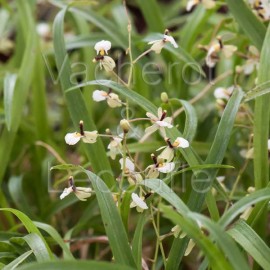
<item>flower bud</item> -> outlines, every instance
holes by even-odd
[[[161,101],[164,103],[168,103],[169,98],[168,97],[167,93],[166,92],[162,92],[161,95]]]
[[[122,129],[124,132],[124,133],[128,133],[130,129],[130,125],[128,121],[129,120],[123,119],[120,121],[120,125]]]

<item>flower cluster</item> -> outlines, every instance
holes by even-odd
[[[124,180],[127,180],[124,185],[130,185],[134,187],[144,179],[149,178],[157,178],[162,174],[167,174],[173,172],[177,165],[173,162],[176,150],[180,148],[185,148],[189,147],[189,143],[186,139],[179,137],[172,141],[167,135],[167,129],[173,129],[173,118],[167,115],[167,111],[159,107],[157,112],[146,112],[147,118],[121,119],[118,126],[122,129],[122,133],[117,134],[113,134],[110,129],[106,129],[106,134],[101,134],[96,130],[87,132],[84,128],[84,122],[80,120],[79,127],[79,131],[66,134],[65,139],[66,143],[73,146],[81,140],[85,143],[95,143],[99,137],[106,137],[110,139],[107,147],[109,156],[114,160],[119,156],[121,174],[116,178],[119,183],[119,194],[114,194],[117,198],[117,203],[122,200],[122,195],[126,192],[122,190]],[[141,169],[136,158],[130,154],[128,143],[129,135],[133,122],[146,120],[151,124],[145,130],[145,136],[149,136],[158,130],[165,141],[166,145],[156,150],[161,152],[159,155],[152,154],[151,156],[153,163]],[[111,48],[111,42],[103,40],[94,45],[97,55],[93,61],[99,62],[101,68],[103,68],[107,71],[113,71],[115,64],[114,60],[108,56],[109,51]],[[92,92],[92,97],[95,102],[99,102],[106,101],[109,107],[116,108],[127,105],[120,98],[110,87],[107,91],[103,90],[96,90]],[[91,195],[91,188],[86,188],[76,187],[72,178],[69,179],[69,187],[64,190],[60,197],[62,199],[73,192],[80,200],[84,200]],[[171,43],[176,49],[178,46],[173,37],[169,35],[168,29],[163,35],[163,39],[151,41],[149,44],[153,46],[147,51],[153,51],[159,54],[166,43]],[[147,209],[145,192],[141,187],[139,194],[132,192],[130,207],[136,207],[137,211],[141,212]]]

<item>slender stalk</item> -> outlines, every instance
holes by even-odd
[[[151,47],[150,49],[147,50],[137,57],[133,62],[133,64],[134,64],[144,56],[152,51]]]

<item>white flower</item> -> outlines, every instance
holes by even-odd
[[[206,9],[210,9],[215,7],[215,2],[212,0],[188,0],[186,8],[187,11],[190,11],[192,8],[200,3],[204,4],[203,5]]]
[[[245,75],[250,75],[255,69],[258,70],[259,68],[259,60],[260,56],[259,52],[255,46],[249,46],[249,50],[248,59],[244,65],[243,64],[242,69]]]
[[[234,88],[234,86],[232,86],[228,88],[220,87],[216,88],[214,92],[214,95],[216,99],[220,99],[229,100],[229,99],[233,92]]]
[[[189,142],[185,139],[181,137],[177,137],[173,144],[172,144],[174,148],[188,148],[189,146]]]
[[[167,36],[168,30],[166,30],[164,35],[163,38],[163,39],[151,41],[147,43],[153,46],[150,49],[156,53],[159,54],[164,46],[165,46],[165,44],[169,42],[170,43],[175,47],[173,48],[178,48],[178,46],[173,37],[168,35]]]
[[[103,40],[98,42],[95,45],[94,49],[96,50],[98,56],[98,54],[99,54],[103,56],[105,55],[105,51],[107,55],[108,54],[108,50],[112,49],[111,48],[111,42],[109,41]]]
[[[121,169],[128,173],[130,172],[134,172],[135,170],[135,164],[130,160],[131,159],[127,157],[125,160],[125,169],[124,166],[124,160],[122,157],[119,161],[120,165],[121,165]]]
[[[127,176],[127,179],[130,184],[130,185],[134,185],[142,181],[143,179],[140,173],[136,172],[135,171],[135,164],[129,159],[131,158],[126,157],[125,162],[125,169],[124,166],[124,160],[122,157],[119,161],[119,162],[121,166],[121,170],[123,170],[125,175]]]
[[[237,49],[237,47],[233,45],[223,45],[223,44],[220,38],[218,38],[218,42],[213,43],[208,50],[208,52],[206,58],[206,65],[211,68],[215,66],[215,65],[218,61],[219,57],[218,58],[218,53],[221,51],[226,58],[230,58]]]
[[[80,133],[79,132],[69,133],[66,134],[65,139],[66,143],[70,145],[74,145],[82,139],[83,142],[88,143],[95,143],[98,136],[98,135],[97,131],[91,131],[93,132],[85,131],[84,131],[83,135]]]
[[[78,199],[82,201],[87,201],[85,200],[91,196],[92,189],[90,188],[80,187],[76,187],[75,192],[74,192]]]
[[[170,139],[166,139],[168,146],[164,146],[156,150],[158,151],[162,149],[164,149],[159,156],[160,159],[163,159],[169,162],[173,159],[174,155],[174,149],[177,148],[185,148],[189,147],[189,142],[185,139],[181,137],[177,137],[175,141],[172,143],[171,144]]]
[[[109,144],[107,148],[110,150],[109,153],[110,157],[114,160],[117,154],[120,153],[121,153],[122,147],[121,141],[123,140],[123,134],[120,134],[119,137],[115,136],[113,136],[113,139]]]
[[[45,22],[41,22],[36,25],[36,30],[38,34],[41,38],[46,39],[50,37],[51,35],[51,29],[49,24]]]
[[[158,171],[164,173],[168,173],[173,171],[175,167],[175,163],[171,162],[167,162],[169,163],[165,163],[159,164],[159,167],[157,169]]]
[[[84,125],[82,119],[79,124],[80,128],[80,132],[78,132],[70,133],[66,134],[65,139],[66,143],[70,145],[74,145],[82,139],[84,143],[95,143],[98,136],[98,135],[97,131],[84,131]]]
[[[154,164],[150,165],[146,168],[146,177],[149,178],[153,178],[153,179],[158,177],[160,172],[163,173],[168,173],[172,172],[175,168],[175,163],[173,162],[164,162],[164,159],[163,159],[158,156],[158,159],[153,153],[151,156],[154,162]]]
[[[146,128],[145,131],[146,133],[150,133],[150,134],[158,130],[161,132],[162,136],[166,136],[165,127],[170,128],[172,128],[173,127],[171,123],[172,123],[172,118],[170,117],[166,117],[167,112],[162,110],[162,108],[158,108],[157,116],[149,112],[146,113],[147,117],[149,117],[151,121],[154,124],[151,126]]]
[[[75,187],[74,185],[64,189],[63,193],[60,196],[61,201],[63,199],[70,194],[73,193],[76,195],[79,200],[84,201],[91,196],[92,189],[91,188],[79,187]]]
[[[107,100],[107,103],[111,108],[120,107],[122,106],[122,101],[120,100],[118,95],[113,93],[108,93],[102,90],[95,90],[92,95],[94,101],[98,102],[102,101]]]
[[[130,208],[136,207],[136,210],[139,212],[144,212],[142,211],[148,209],[148,207],[146,203],[144,201],[144,197],[139,197],[136,193],[132,193],[131,198],[132,196],[132,201],[130,205]]]

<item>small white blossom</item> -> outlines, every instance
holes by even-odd
[[[172,144],[169,139],[166,139],[168,146],[162,147],[156,150],[158,151],[164,149],[159,156],[159,158],[166,160],[168,162],[170,162],[174,157],[174,149],[177,148],[185,148],[189,147],[189,142],[185,139],[181,137],[177,137],[175,141]]]
[[[223,45],[223,44],[220,38],[218,38],[218,42],[213,43],[209,48],[208,51],[206,58],[206,65],[211,68],[215,66],[219,59],[218,54],[220,52],[224,53],[223,54],[226,58],[230,58],[237,49],[237,47],[233,45]]]
[[[197,5],[201,3],[202,3],[203,6],[207,9],[211,9],[215,7],[215,2],[212,0],[188,0],[186,8],[187,11],[191,11],[192,8]]]
[[[45,22],[41,22],[36,25],[36,30],[39,36],[44,39],[48,39],[51,35],[51,28],[49,24]]]
[[[120,134],[119,137],[115,136],[113,136],[113,139],[109,144],[107,148],[110,150],[109,153],[110,157],[114,160],[117,154],[121,153],[122,147],[121,141],[123,140],[123,134]]]
[[[79,200],[84,201],[91,196],[92,189],[91,188],[79,187],[71,186],[69,187],[64,189],[63,193],[60,196],[61,201],[63,199],[67,196],[72,193],[74,193]]]
[[[254,70],[258,70],[259,68],[259,64],[260,54],[256,47],[254,46],[249,46],[249,50],[248,59],[245,64],[241,67],[245,75],[250,75]]]
[[[135,164],[129,159],[131,158],[126,157],[125,162],[125,169],[124,166],[124,160],[122,157],[119,161],[119,162],[121,166],[121,170],[123,170],[125,175],[127,176],[127,179],[130,184],[131,185],[135,185],[137,183],[141,182],[143,179],[140,173],[136,172],[135,169]]]
[[[149,178],[153,178],[153,179],[158,177],[160,172],[163,173],[168,173],[172,172],[175,168],[175,163],[173,162],[164,162],[164,159],[163,159],[158,156],[158,158],[156,158],[156,156],[152,154],[151,156],[154,162],[154,164],[150,165],[146,168],[146,177]]]
[[[82,139],[83,142],[88,143],[95,143],[98,136],[98,135],[97,131],[91,131],[93,132],[86,131],[85,130],[83,135],[80,133],[79,132],[69,133],[66,134],[65,139],[66,143],[70,145],[74,145]]]
[[[216,99],[218,99],[229,100],[229,99],[233,92],[234,88],[234,86],[232,86],[228,88],[220,87],[216,88],[214,92],[214,95]]]
[[[168,35],[167,36],[168,30],[166,30],[164,35],[163,38],[163,39],[156,40],[148,42],[149,45],[153,45],[152,46],[150,49],[156,53],[159,54],[164,46],[165,46],[165,44],[169,42],[170,43],[175,47],[173,48],[178,48],[178,46],[173,37]]]
[[[131,159],[127,157],[125,160],[125,169],[124,166],[124,160],[122,157],[119,161],[120,165],[121,165],[121,169],[128,173],[129,172],[134,172],[135,170],[135,164],[130,160]]]
[[[93,100],[97,102],[103,101],[106,100],[108,105],[112,108],[121,107],[122,105],[122,101],[120,100],[118,95],[113,93],[108,93],[102,90],[95,90],[92,95]]]
[[[107,53],[105,54],[108,54],[108,50],[112,49],[111,48],[111,42],[106,40],[104,40],[97,42],[95,45],[94,49],[95,49],[97,53],[97,55],[99,54],[103,56],[104,56],[105,52]]]
[[[172,123],[172,118],[170,117],[166,117],[167,112],[162,110],[162,108],[158,108],[157,116],[149,112],[146,113],[147,117],[150,118],[150,119],[153,124],[152,126],[146,128],[145,131],[146,133],[150,133],[150,134],[158,130],[161,132],[162,136],[166,136],[165,127],[170,128],[171,128],[174,126],[170,123]]]
[[[130,208],[136,207],[136,209],[138,212],[142,212],[147,209],[148,209],[148,207],[146,203],[144,201],[144,197],[139,197],[136,193],[132,193],[131,198],[132,196],[132,201],[130,205]]]

